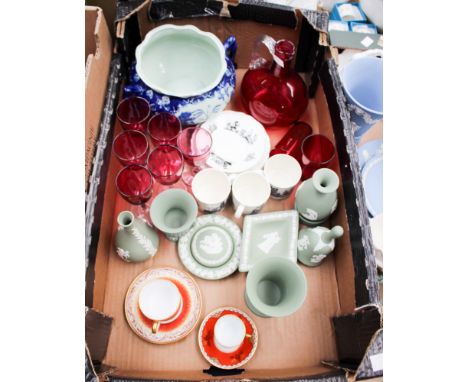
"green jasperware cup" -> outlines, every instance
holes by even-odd
[[[156,196],[151,205],[150,210],[150,218],[155,227],[164,233],[168,240],[176,242],[182,236],[189,231],[195,222],[198,210],[197,203],[190,193],[184,190],[178,189],[169,189]]]
[[[270,257],[257,262],[249,272],[247,276],[245,295],[245,302],[249,309],[255,314],[261,317],[284,317],[292,314],[300,308],[305,300],[307,292],[307,281],[304,273],[298,265],[288,259],[279,257]]]
[[[295,207],[299,214],[300,221],[309,226],[315,226],[321,224],[336,210],[338,202],[337,195],[337,191],[339,184],[339,179],[337,174],[331,169],[323,168],[316,171],[312,177],[301,184],[297,189],[295,203]]]

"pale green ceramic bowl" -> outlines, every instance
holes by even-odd
[[[150,218],[155,227],[163,232],[169,240],[176,241],[192,227],[196,220],[198,209],[196,201],[187,191],[179,189],[169,189],[156,196],[151,205],[150,210]]]
[[[291,315],[301,307],[305,300],[307,292],[307,281],[304,273],[300,267],[295,263],[287,259],[279,257],[270,257],[257,262],[249,272],[247,276],[245,296],[245,301],[250,310],[255,314],[262,317],[281,317]]]
[[[179,26],[166,24],[152,30],[146,35],[144,40],[136,49],[136,71],[145,84],[160,93],[171,96],[186,98],[202,94],[214,88],[221,80],[227,68],[225,57],[225,50],[222,43],[214,34],[202,31],[192,25]]]

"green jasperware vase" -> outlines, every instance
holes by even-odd
[[[338,202],[337,195],[337,191],[339,184],[339,179],[337,174],[331,169],[323,168],[316,171],[312,177],[301,184],[296,193],[295,207],[299,214],[300,221],[304,224],[310,226],[316,226],[325,222],[332,213],[336,210]]]
[[[305,265],[313,267],[320,265],[329,254],[334,250],[335,244],[335,240],[343,235],[344,232],[342,227],[337,225],[331,229],[325,227],[305,228],[300,230],[297,244],[298,256],[298,260]]]
[[[118,216],[117,221],[119,226],[114,241],[117,255],[127,262],[142,262],[154,256],[158,250],[159,244],[159,237],[155,231],[144,219],[135,217],[131,211],[122,211]]]

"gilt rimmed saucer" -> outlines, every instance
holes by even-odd
[[[221,307],[208,314],[203,321],[200,327],[198,335],[198,342],[201,353],[208,362],[214,366],[223,369],[233,369],[238,368],[246,364],[254,355],[258,345],[258,331],[252,319],[244,312],[236,308],[230,307]],[[240,318],[243,322],[246,328],[246,336],[241,346],[235,351],[231,353],[225,353],[216,348],[214,342],[214,327],[218,319],[227,314],[233,314]]]
[[[151,343],[158,344],[166,344],[176,342],[184,338],[194,329],[200,318],[202,309],[202,299],[200,290],[197,284],[193,278],[185,272],[173,268],[165,267],[148,269],[136,277],[129,287],[127,293],[124,304],[125,315],[130,328],[141,338]],[[161,323],[157,333],[152,332],[154,322],[143,315],[138,304],[139,295],[142,288],[149,282],[159,278],[165,279],[174,283],[181,293],[183,306],[182,310],[176,319],[167,323]]]
[[[181,261],[187,270],[194,275],[203,279],[210,280],[216,280],[224,278],[232,274],[238,269],[240,258],[240,253],[242,238],[241,230],[233,221],[221,215],[213,214],[215,215],[205,215],[198,217],[193,227],[184,235],[179,239],[178,246],[178,254]],[[226,237],[230,237],[232,241],[231,247],[223,237],[216,238],[217,235],[216,230],[212,230],[210,240],[203,244],[211,248],[204,248],[210,252],[210,260],[214,262],[216,258],[228,258],[223,264],[216,266],[207,266],[197,261],[192,252],[192,241],[196,234],[206,227],[215,227],[223,231]],[[205,256],[206,261],[208,256]],[[226,242],[227,245],[222,244]]]

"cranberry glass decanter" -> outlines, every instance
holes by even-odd
[[[253,59],[250,65],[250,69],[246,72],[241,85],[241,96],[244,107],[251,115],[265,126],[287,126],[298,120],[308,105],[307,87],[303,80],[291,67],[295,52],[295,45],[290,40],[274,40],[270,37],[264,36],[258,41],[253,53]],[[260,43],[266,45],[273,57],[273,62],[266,68],[264,59],[263,65],[259,67],[259,58],[255,59]]]

